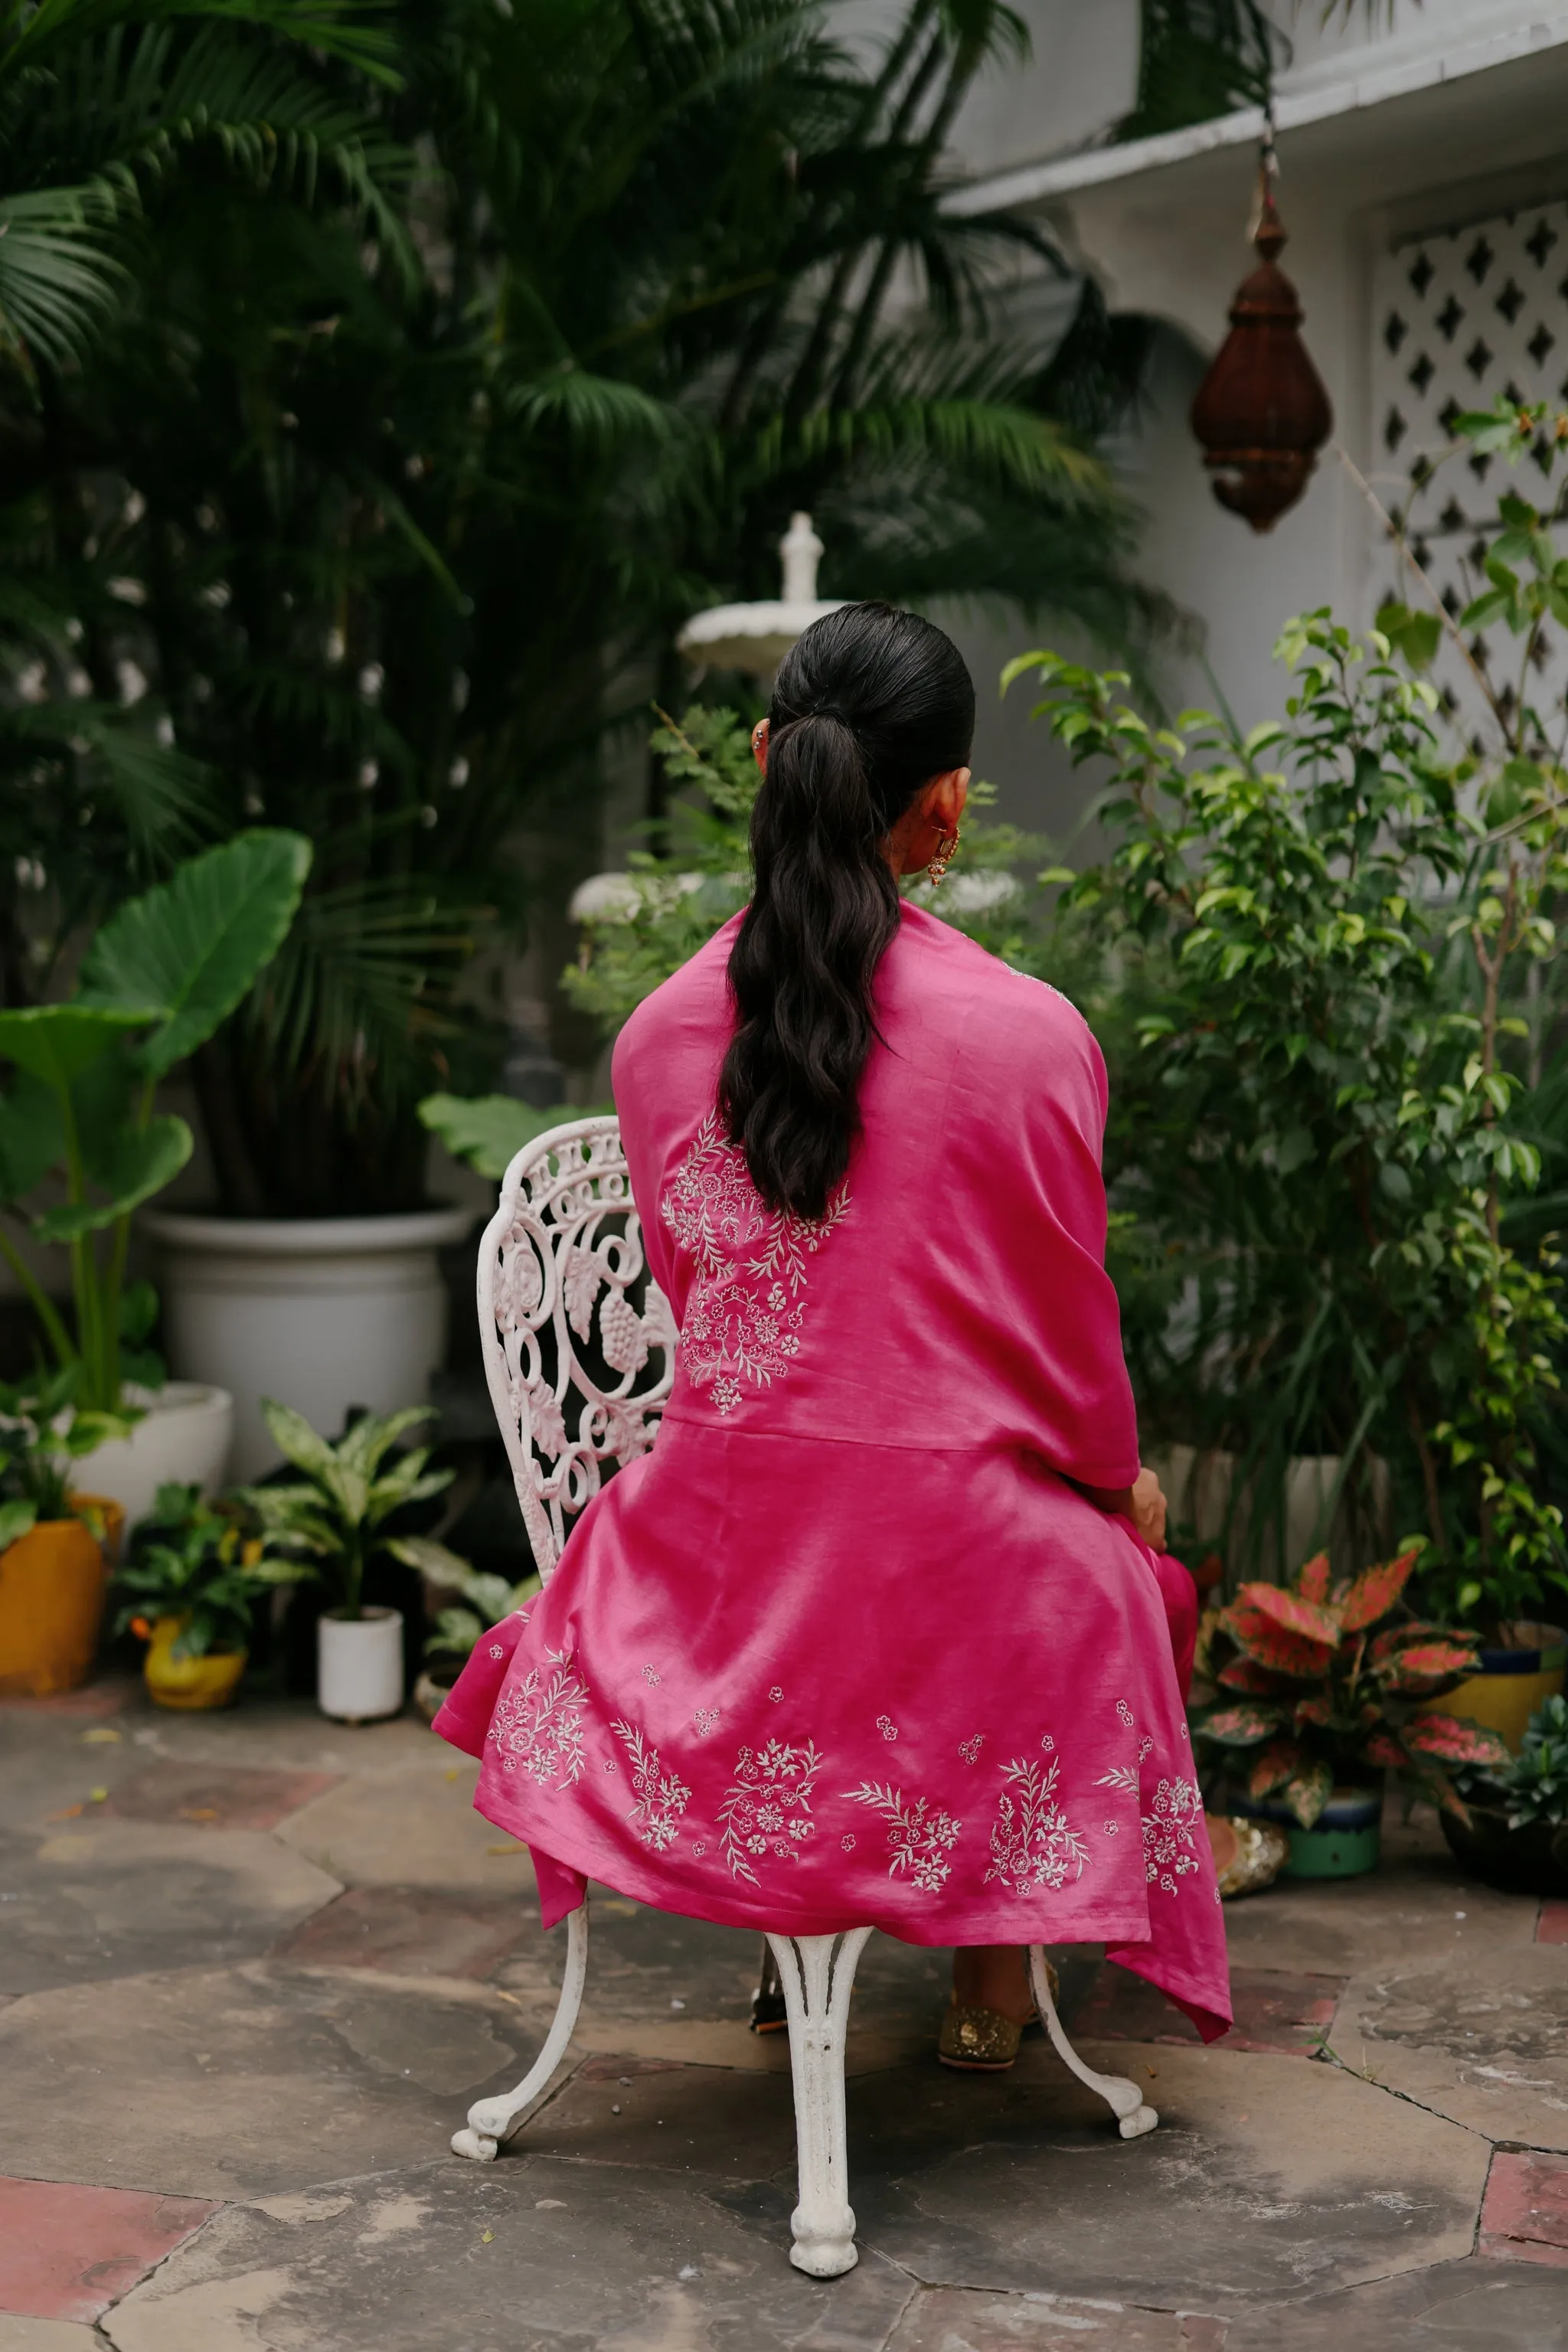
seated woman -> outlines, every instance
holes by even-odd
[[[975,695],[963,658],[942,632],[912,614],[861,604],[816,622],[786,656],[754,746],[765,777],[755,808],[752,903],[631,1016],[615,1050],[614,1089],[650,1267],[679,1327],[677,1377],[655,1450],[617,1475],[584,1512],[541,1599],[480,1644],[436,1727],[483,1762],[476,1805],[533,1850],[546,1926],[577,1906],[589,1875],[650,1905],[713,1921],[805,1937],[869,1923],[914,1944],[959,1947],[940,2054],[956,2065],[1009,2064],[1031,2008],[1021,1947],[1090,1940],[1167,1992],[1211,2039],[1230,2021],[1224,1927],[1173,1649],[1189,1672],[1195,1605],[1186,1571],[1159,1558],[1164,1503],[1140,1459],[1115,1293],[1104,1268],[1104,1063],[1085,1022],[1067,1001],[900,898],[896,877],[946,867],[966,798]]]

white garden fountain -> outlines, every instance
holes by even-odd
[[[782,563],[782,593],[779,600],[722,605],[696,614],[677,637],[678,647],[692,663],[769,678],[806,626],[838,608],[843,600],[821,601],[816,594],[817,568],[825,548],[806,511],[795,511],[779,549]]]

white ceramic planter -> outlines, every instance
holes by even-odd
[[[400,1713],[403,1704],[403,1616],[391,1608],[369,1608],[356,1620],[324,1614],[318,1622],[318,1699],[321,1711],[330,1717],[353,1723],[375,1719]]]
[[[234,1429],[234,1398],[225,1388],[197,1381],[172,1381],[155,1393],[127,1386],[127,1402],[145,1407],[144,1417],[136,1423],[128,1438],[108,1442],[72,1464],[72,1481],[79,1490],[107,1496],[121,1504],[127,1529],[152,1512],[158,1486],[170,1482],[198,1485],[205,1496],[216,1495],[225,1477]]]
[[[152,1210],[142,1220],[161,1253],[160,1285],[171,1360],[182,1376],[220,1383],[234,1395],[236,1418],[231,1475],[250,1480],[279,1460],[260,1414],[264,1395],[294,1406],[328,1437],[336,1437],[351,1405],[382,1412],[425,1401],[445,1348],[448,1299],[437,1260],[439,1247],[464,1239],[475,1219],[468,1208],[447,1208],[390,1217],[256,1222]]]
[[[1229,1506],[1237,1464],[1235,1454],[1218,1450],[1202,1453],[1189,1445],[1177,1444],[1151,1453],[1147,1460],[1160,1477],[1173,1518],[1195,1528],[1202,1540],[1218,1540]],[[1310,1554],[1313,1538],[1341,1469],[1341,1456],[1291,1456],[1286,1475],[1286,1572],[1292,1577]],[[1364,1562],[1364,1543],[1360,1543],[1342,1497],[1329,1530],[1329,1548],[1335,1574],[1349,1574]],[[1389,1543],[1389,1468],[1385,1460],[1372,1458],[1372,1482],[1377,1526],[1363,1535],[1379,1547]],[[1232,1549],[1237,1561],[1241,1559],[1248,1516],[1248,1500],[1244,1495],[1237,1513]],[[1253,1572],[1274,1576],[1275,1569]]]

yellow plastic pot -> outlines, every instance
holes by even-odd
[[[1552,1625],[1521,1622],[1504,1629],[1514,1645],[1480,1650],[1480,1671],[1418,1711],[1439,1713],[1468,1719],[1497,1732],[1513,1753],[1519,1753],[1531,1717],[1547,1698],[1563,1693],[1568,1652],[1568,1632]]]
[[[42,1696],[70,1690],[86,1680],[94,1661],[105,1596],[104,1550],[98,1536],[81,1517],[39,1522],[0,1554],[0,1696]],[[73,1508],[90,1512],[106,1535],[111,1535],[122,1516],[117,1504],[107,1498],[72,1496]]]
[[[143,1664],[144,1684],[153,1703],[167,1708],[186,1711],[205,1711],[227,1706],[233,1700],[248,1657],[246,1651],[213,1653],[199,1656],[175,1657],[172,1649],[189,1621],[184,1614],[160,1617],[153,1623]]]

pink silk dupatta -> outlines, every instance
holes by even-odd
[[[482,1762],[476,1805],[533,1848],[547,1925],[574,1906],[588,1875],[657,1906],[732,1925],[816,1935],[867,1922],[921,1945],[1092,1941],[1169,1993],[1210,2038],[1230,2022],[1225,1938],[1158,1565],[1125,1521],[1100,1514],[1065,1481],[1121,1488],[1138,1471],[1135,1416],[1104,1254],[1104,1065],[1085,1023],[1064,999],[909,907],[877,979],[879,1034],[861,1089],[862,1129],[845,1184],[816,1224],[767,1212],[713,1115],[715,1080],[732,1022],[725,979],[732,923],[636,1012],[616,1045],[614,1088],[651,1268],[680,1328],[676,1383],[654,1453],[623,1469],[581,1516],[544,1594],[481,1640],[436,1728]]]

